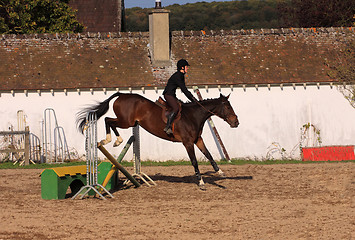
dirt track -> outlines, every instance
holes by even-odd
[[[158,186],[150,188],[146,186],[119,190],[113,193],[115,198],[105,201],[93,198],[80,200],[42,200],[39,174],[42,170],[0,170],[0,202],[2,210],[0,214],[0,239],[355,239],[355,163],[338,163],[271,165],[266,166],[248,165],[241,166],[225,165],[221,167],[227,175],[228,179],[220,179],[210,171],[212,166],[200,166],[208,189],[204,192],[198,190],[191,166],[158,167],[143,167],[143,171],[149,175],[157,182]]]

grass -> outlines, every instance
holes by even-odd
[[[82,161],[80,162],[71,162],[59,164],[49,164],[45,163],[39,164],[31,164],[27,166],[19,166],[19,164],[13,165],[13,163],[12,162],[8,162],[0,163],[0,169],[42,169],[58,167],[69,166],[85,165],[87,163]]]
[[[243,165],[247,164],[258,165],[286,164],[299,164],[320,163],[325,163],[323,162],[316,162],[308,161],[304,162],[299,160],[272,160],[258,161],[237,159],[233,159],[229,162],[223,160],[216,162],[220,165]],[[69,166],[87,165],[85,161],[77,161],[75,162],[68,162],[60,164],[49,164],[45,163],[39,164],[31,164],[27,166],[19,166],[18,164],[14,165],[12,162],[8,162],[0,163],[0,169],[42,169]],[[170,166],[191,165],[191,161],[168,161],[164,162],[148,161],[143,161],[141,166]],[[133,166],[133,162],[123,161],[121,164],[125,167]],[[199,165],[209,165],[210,163],[205,160],[201,161],[198,161]],[[355,159],[351,161],[345,161],[348,162],[355,163]],[[337,163],[337,161],[327,161],[333,163]]]

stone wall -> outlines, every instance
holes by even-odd
[[[299,144],[302,136],[302,126],[310,122],[319,129],[323,146],[332,145],[355,145],[355,111],[336,87],[325,86],[316,86],[298,87],[294,89],[291,85],[282,89],[278,87],[264,88],[247,87],[245,91],[241,88],[232,89],[228,87],[201,89],[202,98],[217,98],[219,94],[230,95],[229,100],[239,118],[240,124],[237,128],[232,128],[224,121],[215,115],[212,118],[222,140],[231,158],[244,158],[261,160],[271,158],[281,159],[282,155],[295,159],[300,158]],[[64,128],[67,141],[71,152],[76,150],[81,157],[85,152],[85,142],[84,135],[77,130],[76,121],[76,115],[80,110],[98,102],[102,102],[111,96],[115,91],[102,91],[88,91],[63,93],[63,91],[54,93],[46,92],[39,94],[35,92],[26,94],[22,93],[1,93],[0,100],[0,131],[8,130],[11,125],[17,130],[17,111],[22,109],[26,117],[26,126],[30,127],[31,133],[41,138],[41,132],[45,108],[54,108],[57,117],[58,125]],[[170,142],[156,137],[141,128],[140,135],[141,160],[162,161],[188,159],[188,155],[182,144]],[[221,158],[208,125],[206,122],[202,136],[207,147],[215,159]],[[104,117],[116,117],[111,107],[106,115],[98,120],[98,142],[106,137]],[[134,90],[131,92],[139,94],[153,101],[162,95],[162,88],[157,91],[151,90]],[[312,136],[312,128],[302,143],[303,147],[317,144],[316,137]],[[121,151],[123,146],[113,148],[113,142],[105,146],[110,153],[117,157]],[[126,143],[132,133],[132,129],[117,129]],[[186,98],[181,92],[177,90],[177,97],[185,102]],[[196,149],[197,158],[206,161],[200,151]],[[130,149],[124,159],[132,160],[132,152]],[[122,92],[127,93],[127,89],[121,89]],[[100,160],[105,158],[99,153]],[[113,104],[114,99],[109,103]]]

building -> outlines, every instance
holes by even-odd
[[[101,1],[93,0],[70,0],[69,5],[73,8],[77,10],[77,17],[78,21],[82,23],[85,27],[84,31],[89,32],[120,32],[125,30],[124,17],[124,0],[99,0]]]

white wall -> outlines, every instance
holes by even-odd
[[[346,101],[341,93],[335,87],[325,86],[309,86],[305,89],[299,85],[296,89],[292,87],[273,87],[269,90],[268,88],[248,88],[244,90],[240,88],[221,88],[221,94],[227,95],[231,93],[230,100],[233,107],[239,118],[240,124],[238,128],[230,128],[227,123],[215,116],[212,118],[231,158],[241,158],[264,159],[273,142],[277,142],[289,155],[292,149],[300,142],[300,128],[309,121],[321,131],[322,145],[355,145],[355,109]],[[46,108],[53,108],[56,113],[59,125],[64,128],[67,140],[70,148],[75,148],[81,155],[85,153],[84,146],[84,136],[80,134],[76,128],[75,115],[80,109],[97,101],[103,101],[115,92],[97,92],[92,93],[88,92],[68,92],[66,96],[63,92],[54,93],[54,97],[51,93],[28,93],[27,97],[24,93],[18,93],[14,95],[7,93],[2,93],[0,99],[0,131],[6,131],[11,124],[17,129],[17,110],[23,110],[27,116],[27,123],[32,133],[41,136],[41,122],[43,118],[43,113]],[[159,161],[188,159],[187,153],[181,143],[173,143],[159,139],[149,134],[141,128],[141,154],[142,160],[152,160]],[[216,159],[221,158],[207,123],[202,135],[209,150]],[[154,101],[162,94],[162,89],[156,93],[154,90],[134,91]],[[203,87],[200,92],[204,98],[217,98],[220,93],[219,89],[208,89],[208,93]],[[105,137],[104,122],[103,117],[98,121],[98,130],[99,140]],[[111,144],[107,148],[114,156],[118,156],[124,144],[114,149]],[[126,141],[132,133],[132,129],[118,130]],[[127,154],[126,159],[132,159],[132,149]],[[299,150],[296,150],[292,157],[299,158]],[[186,102],[185,98],[178,90],[178,97]],[[106,116],[114,117],[113,111],[109,110]],[[203,157],[196,148],[198,159]],[[275,153],[274,157],[281,157]]]

